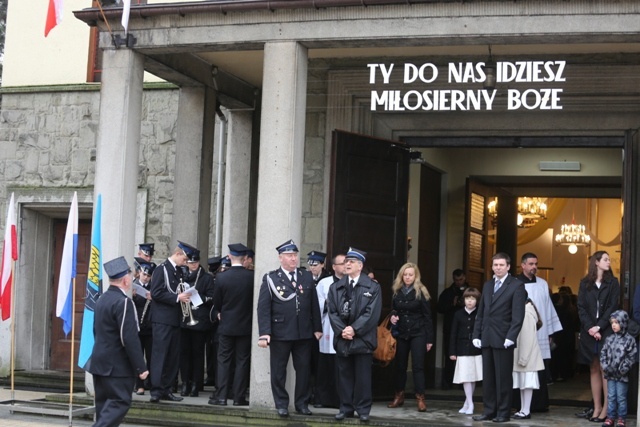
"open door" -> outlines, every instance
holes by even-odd
[[[382,316],[389,312],[393,279],[407,258],[407,228],[409,169],[409,150],[399,142],[383,140],[340,131],[333,131],[331,186],[329,209],[328,247],[330,254],[344,253],[350,245],[367,252],[367,266],[373,269],[376,279],[381,284],[383,301]],[[374,365],[373,378],[373,398],[388,398],[393,377],[393,364],[384,368]]]
[[[384,289],[389,289],[397,272],[407,258],[407,218],[408,202],[409,150],[399,142],[378,139],[334,130],[333,137],[331,183],[328,246],[331,254],[342,252],[352,246],[367,252],[367,266],[373,270],[377,279]],[[387,307],[390,299],[389,293],[385,291],[383,305]]]
[[[632,315],[634,309],[633,304],[635,292],[639,292],[638,286],[640,282],[640,263],[638,263],[638,257],[640,253],[640,236],[638,232],[640,225],[640,201],[638,197],[640,189],[640,169],[640,151],[639,147],[640,141],[640,129],[626,131],[624,144],[622,202],[623,200],[621,276],[620,280],[621,286],[621,306]],[[636,364],[630,373],[628,402],[630,411],[635,412],[640,405],[638,394],[638,365]]]
[[[487,214],[487,206],[493,194],[491,188],[472,178],[467,178],[467,191],[465,215],[465,236],[463,269],[466,273],[467,281],[471,286],[481,290],[484,283],[491,274],[489,262],[492,247],[489,242],[489,218]]]
[[[622,195],[623,207],[622,230],[622,259],[620,284],[623,288],[621,294],[623,298],[621,305],[626,311],[631,308],[637,285],[640,284],[640,266],[638,259],[640,244],[640,236],[638,232],[640,225],[640,199],[637,197],[640,191],[639,181],[640,177],[640,152],[638,148],[640,141],[640,129],[626,131],[623,162],[623,182]]]

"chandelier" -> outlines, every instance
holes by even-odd
[[[530,197],[519,197],[517,203],[518,214],[517,215],[517,226],[523,228],[528,228],[534,226],[539,220],[547,218],[547,209],[546,198]],[[488,214],[492,217],[494,226],[496,225],[497,214],[497,207],[498,199],[494,198],[487,206]]]
[[[585,246],[590,243],[591,237],[587,234],[585,225],[575,223],[575,219],[572,217],[572,223],[562,225],[560,233],[555,236],[556,244],[568,246],[568,251],[572,254],[576,254],[579,246]]]

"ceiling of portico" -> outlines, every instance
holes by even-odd
[[[355,64],[359,62],[365,64],[373,59],[381,59],[399,57],[410,58],[415,57],[425,61],[429,58],[437,58],[441,60],[451,57],[476,59],[488,57],[489,50],[488,45],[462,45],[458,46],[414,46],[380,47],[372,46],[353,48],[309,48],[309,59],[348,60]],[[630,59],[626,54],[640,53],[640,43],[612,43],[588,44],[527,44],[491,45],[493,58],[497,60],[519,58],[526,56],[537,56],[558,57],[564,55],[581,56],[581,60],[596,63],[617,63],[622,57],[626,63]],[[245,51],[222,51],[198,52],[197,56],[209,63],[237,77],[258,88],[262,88],[263,58],[263,50],[247,50]]]

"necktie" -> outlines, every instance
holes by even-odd
[[[350,300],[352,296],[352,293],[354,285],[354,280],[350,280],[349,284],[346,288],[346,298]]]
[[[501,286],[501,282],[500,280],[496,280],[494,287],[494,293],[496,293],[500,287]]]
[[[296,286],[295,276],[295,272],[291,271],[293,272],[290,272],[291,278],[290,278],[292,286],[295,288]]]

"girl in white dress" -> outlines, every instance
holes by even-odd
[[[482,372],[482,361],[481,350],[473,346],[471,337],[473,332],[477,312],[476,307],[481,295],[477,289],[473,288],[467,288],[463,294],[464,302],[465,306],[454,314],[451,330],[450,349],[450,359],[456,361],[453,383],[458,384],[462,384],[465,394],[465,401],[463,406],[459,411],[461,414],[472,415],[474,411],[473,395],[475,387],[476,381],[482,381],[483,377]]]
[[[537,338],[537,329],[542,326],[538,313],[531,299],[527,298],[525,309],[525,315],[521,331],[518,337],[514,355],[513,378],[513,389],[520,389],[521,409],[512,417],[515,419],[530,419],[530,407],[534,389],[538,389],[540,385],[538,377],[538,371],[545,369],[540,349]]]

